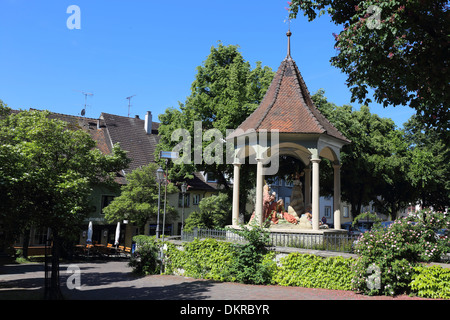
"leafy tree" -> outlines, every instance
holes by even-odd
[[[448,178],[450,175],[450,148],[443,135],[431,131],[427,131],[423,123],[419,122],[417,118],[413,115],[405,125],[404,132],[404,137],[409,149],[409,169],[407,173],[407,177],[416,190],[417,196],[417,200],[420,200],[425,207],[432,207],[436,210],[444,210],[450,203],[450,182]]]
[[[192,176],[193,172],[200,171],[211,172],[218,180],[226,192],[231,192],[226,179],[233,175],[233,166],[226,163],[226,149],[224,144],[222,149],[223,153],[214,154],[223,161],[209,163],[203,159],[200,164],[194,162],[196,155],[204,154],[205,149],[213,144],[222,144],[222,141],[216,141],[214,137],[209,141],[205,137],[197,150],[193,140],[195,136],[202,136],[207,130],[215,128],[221,132],[223,138],[226,138],[226,129],[235,129],[257,108],[272,80],[274,74],[269,67],[262,67],[260,62],[256,62],[256,67],[251,69],[250,63],[244,60],[237,46],[230,45],[226,46],[219,42],[218,47],[212,47],[209,55],[202,65],[197,68],[197,74],[191,86],[191,94],[179,109],[169,108],[159,118],[160,122],[159,133],[161,138],[157,150],[172,150],[180,141],[172,141],[172,133],[177,129],[185,129],[190,136],[190,140],[186,143],[190,146],[191,153],[180,155],[187,156],[190,162],[176,165],[170,169],[169,178],[174,179],[181,179]],[[241,178],[240,207],[244,209],[248,191],[255,180],[254,167],[244,164],[241,168]],[[201,121],[203,132],[194,132],[194,121]]]
[[[158,206],[159,186],[156,180],[156,171],[159,166],[155,163],[151,163],[146,166],[137,169],[131,172],[127,177],[127,184],[122,187],[120,196],[116,197],[108,206],[104,208],[105,218],[108,222],[117,222],[125,219],[137,224],[140,233],[143,234],[145,226],[149,219],[156,218],[158,211]],[[169,215],[169,219],[174,219],[177,214],[176,210],[172,207],[167,205],[165,213]],[[160,214],[161,220],[163,216],[164,195],[164,184],[161,184],[161,191]],[[177,192],[177,188],[170,182],[167,187],[167,192],[172,193]]]
[[[52,258],[51,297],[59,297],[58,276],[60,249],[64,239],[78,232],[76,226],[80,224],[90,211],[89,200],[94,185],[104,185],[112,188],[117,185],[113,182],[117,172],[126,167],[129,161],[118,145],[114,146],[111,155],[104,155],[95,148],[96,144],[87,132],[80,130],[69,130],[66,122],[49,118],[49,111],[21,111],[17,113],[11,113],[2,106],[0,108],[3,115],[0,119],[0,187],[2,192],[1,217],[7,224],[8,229],[14,226],[22,230],[26,227],[50,228],[52,233]]]
[[[396,212],[414,199],[409,182],[406,177],[409,163],[407,145],[402,139],[402,132],[397,129],[393,121],[388,118],[380,118],[377,114],[372,114],[367,106],[361,106],[359,110],[355,110],[347,104],[341,107],[327,101],[323,90],[319,90],[312,98],[319,109],[352,143],[341,148],[341,195],[343,200],[349,202],[352,206],[352,216],[356,217],[360,212],[363,205],[368,205],[371,201],[375,201],[381,212],[395,216]],[[323,161],[321,181],[324,181],[322,188],[323,193],[332,195],[333,189],[333,175],[331,166],[328,161]]]
[[[332,65],[340,69],[348,75],[347,84],[352,93],[352,100],[367,104],[372,101],[367,98],[368,88],[373,88],[375,100],[384,105],[408,105],[416,110],[418,118],[424,123],[444,131],[449,130],[450,114],[447,105],[450,100],[449,91],[449,48],[448,35],[450,31],[450,16],[448,12],[448,1],[444,0],[425,1],[419,0],[400,1],[386,0],[293,0],[290,6],[291,17],[295,18],[301,10],[310,22],[327,11],[335,24],[342,27],[340,34],[334,34],[337,53],[331,60]]]
[[[191,230],[195,227],[209,229],[221,228],[225,227],[227,221],[231,214],[231,209],[229,203],[228,196],[223,193],[218,194],[220,195],[215,195],[208,197],[202,199],[199,204],[199,209],[191,213],[187,219],[186,218],[185,230]]]

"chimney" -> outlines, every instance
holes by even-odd
[[[147,134],[151,134],[152,130],[152,115],[150,111],[147,111],[147,112],[145,116],[145,123],[144,127]]]

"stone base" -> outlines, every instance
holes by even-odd
[[[281,223],[277,224],[273,224],[269,227],[264,229],[270,232],[283,233],[294,233],[317,234],[343,234],[347,233],[347,229],[331,229],[333,228],[315,230],[311,229],[305,229],[298,226],[290,223]],[[238,229],[242,228],[239,226],[228,225],[227,228]]]

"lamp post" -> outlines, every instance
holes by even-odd
[[[161,189],[161,184],[164,178],[164,172],[162,168],[160,166],[158,170],[157,168],[157,181],[159,186],[158,189],[158,204],[157,221],[156,236],[158,240],[160,236],[160,222],[159,218],[160,214],[160,207]]]
[[[163,227],[163,232],[162,241],[164,244],[165,226],[166,207],[167,199],[168,169],[168,160],[171,159],[178,159],[179,155],[178,152],[176,152],[160,151],[159,156],[160,159],[165,159],[166,175],[164,178],[164,172],[161,168],[157,170],[161,170],[163,179],[164,179],[165,185],[165,193],[164,206]],[[161,275],[163,271],[164,261],[164,247],[161,247]]]
[[[181,237],[183,240],[183,236],[184,220],[184,215],[185,199],[185,195],[187,190],[187,186],[186,182],[183,182],[182,186],[181,184],[182,198],[182,218],[181,233]]]
[[[164,205],[163,222],[162,239],[163,243],[164,243],[165,231],[165,222],[166,212],[167,194],[167,189],[168,179],[167,181],[168,175],[168,159],[165,160],[166,166],[166,175],[164,178],[165,193],[164,200]]]

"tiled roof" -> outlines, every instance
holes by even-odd
[[[334,127],[320,112],[314,104],[304,81],[294,60],[288,55],[282,62],[260,105],[238,128],[246,131],[250,129],[257,131],[262,129],[269,130],[277,129],[281,133],[327,134],[328,135],[346,142],[350,142],[347,138]],[[227,138],[239,136],[239,132],[236,131]]]
[[[97,148],[104,154],[111,154],[113,144],[119,143],[122,149],[127,151],[127,156],[132,160],[128,168],[124,173],[129,173],[135,169],[148,164],[154,161],[154,152],[159,139],[158,133],[159,123],[152,122],[151,134],[147,134],[145,128],[145,121],[137,117],[133,118],[125,117],[107,113],[102,113],[99,119],[90,118],[63,114],[51,112],[49,118],[65,121],[70,129],[82,129],[90,134],[93,139],[97,142]],[[217,183],[207,182],[201,173],[195,171],[193,179],[185,180],[191,189],[197,190],[212,191],[218,190]],[[123,172],[117,173],[116,182],[123,184],[127,183]],[[11,113],[17,113],[21,110],[11,110]]]
[[[67,123],[68,128],[73,130],[77,130],[81,129],[90,134],[93,140],[97,143],[96,147],[104,154],[110,154],[112,151],[112,147],[111,140],[105,127],[103,120],[78,116],[69,115],[60,113],[50,112],[49,117],[51,119],[55,119],[63,121]],[[122,172],[118,172],[115,179],[117,183],[122,184],[126,184],[125,178]],[[11,110],[11,113],[16,113],[20,112],[20,110]],[[31,110],[42,111],[36,109],[30,108]]]
[[[132,159],[128,169],[124,170],[127,174],[136,169],[155,161],[154,154],[156,146],[159,140],[158,131],[159,123],[152,122],[152,129],[151,134],[147,134],[145,127],[145,120],[136,117],[134,118],[125,117],[107,113],[102,113],[100,118],[104,123],[108,132],[111,144],[119,143],[121,148],[126,151],[129,158]]]
[[[193,175],[193,179],[187,179],[186,182],[190,190],[191,189],[197,190],[212,191],[218,191],[219,188],[217,183],[213,182],[207,182],[204,177],[202,173],[196,171]]]

